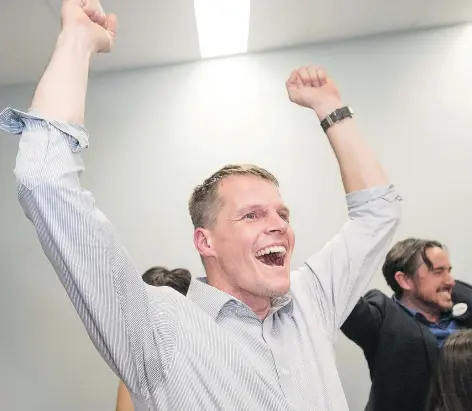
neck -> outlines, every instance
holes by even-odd
[[[254,295],[248,292],[243,290],[237,289],[227,282],[222,279],[218,276],[210,275],[207,271],[207,283],[212,286],[232,296],[245,304],[258,316],[261,321],[266,318],[271,308],[271,301],[269,297],[265,297]]]
[[[429,322],[434,323],[438,323],[440,319],[440,310],[432,307],[426,304],[411,296],[404,295],[399,299],[405,306],[418,312],[422,314]]]

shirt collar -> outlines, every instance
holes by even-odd
[[[232,296],[212,286],[208,285],[207,280],[204,276],[200,278],[192,278],[190,284],[187,294],[187,298],[191,299],[196,304],[212,318],[216,320],[219,313],[225,304],[236,299]]]
[[[238,305],[246,306],[249,309],[244,303],[227,293],[220,290],[208,284],[206,277],[202,277],[198,278],[192,278],[190,284],[187,294],[187,298],[191,300],[196,304],[213,319],[216,320],[221,310],[230,302],[234,302]],[[286,294],[272,299],[272,307],[268,314],[270,315],[283,308],[288,314],[292,315],[293,311],[293,301],[290,292]]]
[[[419,312],[414,309],[407,306],[400,301],[400,299],[398,299],[396,295],[393,295],[392,299],[401,307],[414,317],[415,317],[417,313]]]
[[[290,292],[280,297],[274,297],[271,302],[272,306],[270,313],[271,314],[283,309],[285,311],[291,316],[292,316],[293,312],[293,300],[291,295]]]
[[[414,309],[407,306],[400,301],[396,296],[397,295],[393,295],[392,299],[401,307],[405,310],[411,315],[416,318],[420,317],[423,320],[429,323],[429,322],[424,316],[422,313]],[[452,312],[441,312],[440,315],[440,321],[449,320],[452,318]]]

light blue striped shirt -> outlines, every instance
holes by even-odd
[[[21,136],[15,171],[20,202],[28,219],[33,223],[42,246],[85,326],[91,339],[107,364],[128,387],[137,410],[182,411],[206,410],[273,411],[344,411],[348,409],[336,365],[333,345],[339,328],[362,294],[387,252],[400,218],[399,197],[392,186],[383,186],[348,194],[347,201],[349,216],[340,233],[321,250],[308,258],[303,266],[292,272],[290,293],[274,300],[270,314],[262,321],[244,304],[231,296],[198,280],[192,280],[187,298],[167,287],[155,288],[144,283],[110,223],[96,206],[93,196],[80,186],[79,178],[84,169],[80,153],[88,144],[88,135],[83,127],[45,119],[35,113],[27,114],[7,108],[0,115],[0,128]]]

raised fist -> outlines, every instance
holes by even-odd
[[[116,36],[117,22],[116,16],[112,14],[106,15],[101,6],[99,0],[63,0],[62,9],[62,23],[63,31],[75,31],[85,33],[87,38],[90,42],[95,52],[99,52],[106,53],[111,51]]]
[[[327,74],[324,69],[318,66],[310,65],[292,71],[290,76],[286,83],[289,99],[293,102],[301,106],[315,110],[319,117],[323,118],[334,110],[340,107],[340,96],[337,88],[335,84]]]

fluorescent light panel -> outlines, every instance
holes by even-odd
[[[244,53],[247,52],[248,46],[250,11],[250,0],[194,0],[194,5],[199,41],[201,57],[206,58]]]

